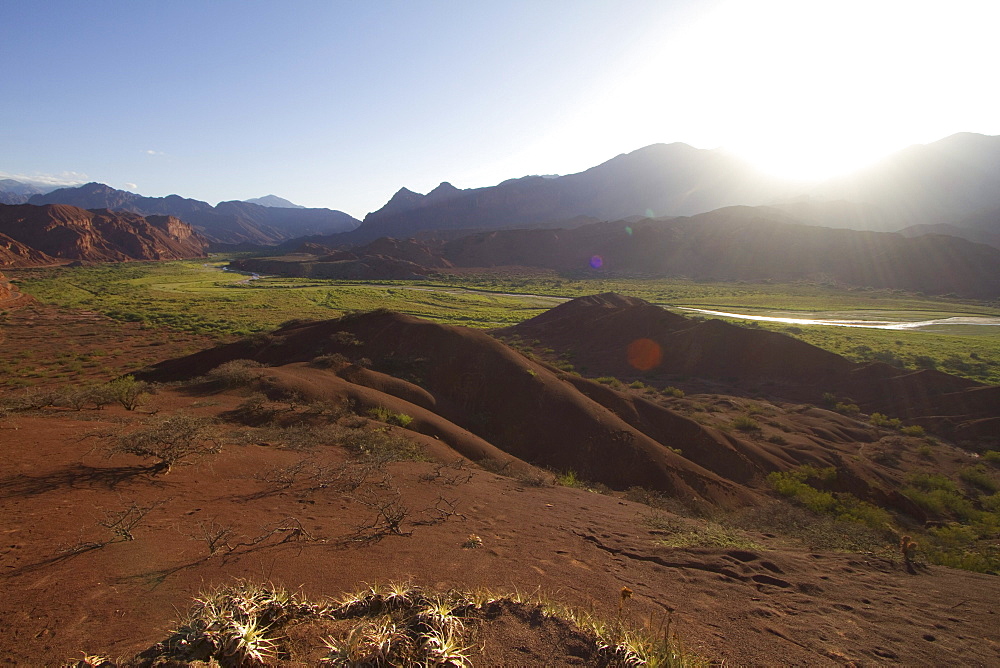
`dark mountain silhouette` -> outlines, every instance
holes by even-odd
[[[732,204],[759,204],[789,193],[786,184],[762,175],[746,164],[721,152],[696,149],[684,144],[654,145],[620,156],[580,173],[557,177],[532,176],[509,180],[492,187],[460,190],[445,182],[426,196],[402,188],[383,208],[368,215],[357,230],[343,236],[343,241],[362,243],[383,236],[407,237],[422,229],[490,229],[530,226],[582,216],[591,216],[601,219],[620,219],[633,215],[688,215]]]
[[[304,209],[305,207],[293,203],[286,199],[271,194],[261,197],[248,199],[243,201],[248,203],[261,205],[267,207]]]
[[[384,207],[367,215],[361,226],[332,243],[365,243],[381,236],[410,237],[427,230],[483,230],[537,226],[581,215],[612,221],[636,215],[655,217],[692,215],[734,205],[770,205],[792,214],[799,222],[820,226],[881,231],[892,231],[918,224],[954,223],[978,211],[1000,208],[1000,137],[961,133],[930,144],[909,147],[856,174],[812,186],[768,177],[725,152],[696,149],[682,143],[653,145],[617,157],[583,172],[557,177],[532,176],[505,181],[493,187],[459,190],[445,182],[425,196],[402,187]]]
[[[8,266],[29,266],[51,262],[53,258],[93,261],[170,260],[204,256],[207,242],[187,224],[172,216],[142,216],[128,212],[101,210],[86,210],[66,205],[0,205],[0,262],[9,262]]]
[[[222,202],[213,207],[206,202],[172,195],[165,197],[145,197],[97,183],[89,183],[79,187],[59,189],[47,194],[31,196],[29,204],[67,204],[87,209],[105,209],[134,212],[143,215],[168,215],[177,217],[191,225],[210,241],[221,244],[244,244],[273,245],[287,239],[309,235],[337,233],[352,229],[358,225],[357,220],[342,212],[328,209],[284,208],[267,207],[240,201]]]

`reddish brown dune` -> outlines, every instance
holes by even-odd
[[[613,411],[581,393],[571,381],[513,351],[481,331],[438,324],[395,313],[377,312],[334,320],[288,326],[256,341],[245,341],[157,365],[142,377],[161,380],[190,378],[232,359],[248,358],[282,368],[276,373],[285,376],[281,389],[316,398],[330,397],[348,377],[367,387],[379,386],[383,397],[391,394],[393,406],[417,418],[417,427],[450,443],[469,442],[467,432],[522,461],[572,471],[616,488],[640,485],[725,505],[749,502],[752,494],[670,450],[685,443],[665,432],[659,442],[628,423]],[[416,378],[420,387],[380,381],[355,371],[340,371],[295,366],[294,380],[287,377],[289,364],[308,361],[330,352],[372,360],[373,366]],[[455,445],[456,451],[487,453],[481,445]],[[688,427],[695,432],[703,429],[693,421]],[[706,440],[726,439],[715,433]]]
[[[975,382],[933,370],[911,371],[880,363],[861,365],[786,335],[729,324],[720,320],[695,320],[671,313],[643,300],[610,293],[572,300],[523,323],[498,331],[498,335],[533,341],[567,355],[577,367],[593,375],[607,374],[622,377],[668,378],[678,375],[709,379],[773,396],[819,403],[828,392],[849,399],[868,411],[878,411],[934,426],[940,433],[957,437],[986,436],[1000,414],[1000,391]]]

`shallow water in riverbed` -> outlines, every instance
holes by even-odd
[[[837,311],[808,313],[783,311],[768,311],[754,314],[729,312],[685,307],[674,307],[679,310],[713,316],[797,325],[821,325],[892,330],[919,330],[950,334],[973,333],[985,333],[979,328],[1000,326],[1000,317],[984,316],[955,315],[944,313],[934,313],[940,317],[928,318],[928,312],[891,311]],[[977,331],[969,331],[970,327]]]

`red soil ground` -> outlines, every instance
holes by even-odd
[[[410,440],[430,461],[361,466],[337,438],[298,443],[284,432],[233,422],[234,411],[254,387],[227,389],[212,383],[162,387],[137,411],[46,408],[0,419],[0,509],[5,537],[1,549],[0,658],[13,665],[53,664],[83,653],[129,656],[166,637],[196,592],[243,577],[272,581],[316,599],[362,588],[365,583],[409,580],[424,587],[532,591],[615,618],[623,585],[635,592],[622,614],[637,622],[668,615],[688,650],[728,663],[761,665],[994,664],[1000,662],[997,613],[1000,578],[935,566],[908,567],[892,554],[823,551],[765,529],[729,529],[718,547],[668,547],[683,526],[704,537],[720,522],[756,506],[777,517],[786,506],[771,504],[762,476],[806,462],[836,466],[843,490],[915,514],[895,491],[906,472],[919,466],[948,473],[974,457],[942,441],[928,457],[916,454],[917,440],[892,439],[857,420],[799,403],[718,393],[671,398],[638,389],[617,391],[523,357],[487,335],[382,312],[338,321],[292,325],[274,334],[163,363],[145,376],[166,381],[192,378],[232,359],[253,358],[271,365],[253,385],[271,395],[276,424],[325,422],[307,404],[320,400],[335,406],[350,398],[359,416],[376,406],[413,417],[407,429],[349,415],[331,428],[363,438],[378,430]],[[222,419],[222,451],[156,476],[148,459],[105,455],[115,432],[178,413]],[[44,309],[6,321],[4,330],[19,349],[46,355],[97,333],[92,318],[65,319],[57,329]],[[674,509],[694,506],[695,520],[634,502],[623,492],[604,494],[552,485],[552,474],[533,464],[568,469],[621,490],[635,483],[667,492]],[[545,634],[528,636],[513,622],[501,628],[525,648],[524,654],[495,654],[492,665],[547,661]],[[127,539],[93,547],[114,537],[98,522],[133,505],[153,508]],[[375,531],[375,504],[390,500],[404,513],[399,532]],[[759,435],[733,431],[728,424],[752,407],[762,424]],[[229,527],[231,546],[210,554],[205,532]],[[135,341],[131,353],[146,353],[147,330],[113,333],[104,336]],[[336,481],[363,469],[368,475],[353,489]],[[191,340],[156,346],[168,360],[177,347],[194,345]],[[331,352],[355,359],[327,358],[322,368],[308,361]],[[462,548],[471,533],[483,539],[480,549]],[[135,357],[117,363],[145,364]]]

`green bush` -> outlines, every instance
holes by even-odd
[[[985,465],[981,465],[966,467],[959,471],[959,477],[963,480],[981,489],[991,493],[995,493],[1000,491],[1000,482],[991,472],[986,469]]]
[[[108,390],[113,398],[117,401],[127,410],[132,411],[142,404],[148,396],[148,391],[149,385],[141,381],[137,381],[133,375],[127,375],[111,381],[107,384]]]
[[[923,427],[919,425],[909,425],[900,429],[901,433],[908,436],[918,437],[922,437],[925,435],[925,431]]]
[[[732,420],[731,424],[734,429],[746,433],[756,434],[761,432],[761,425],[754,419],[748,415],[740,415]]]
[[[901,426],[901,420],[897,418],[889,418],[885,415],[877,412],[871,414],[869,421],[873,426],[891,429],[899,429]]]
[[[413,418],[407,414],[394,412],[384,407],[379,406],[369,410],[368,413],[371,417],[385,423],[406,428],[412,423]]]

